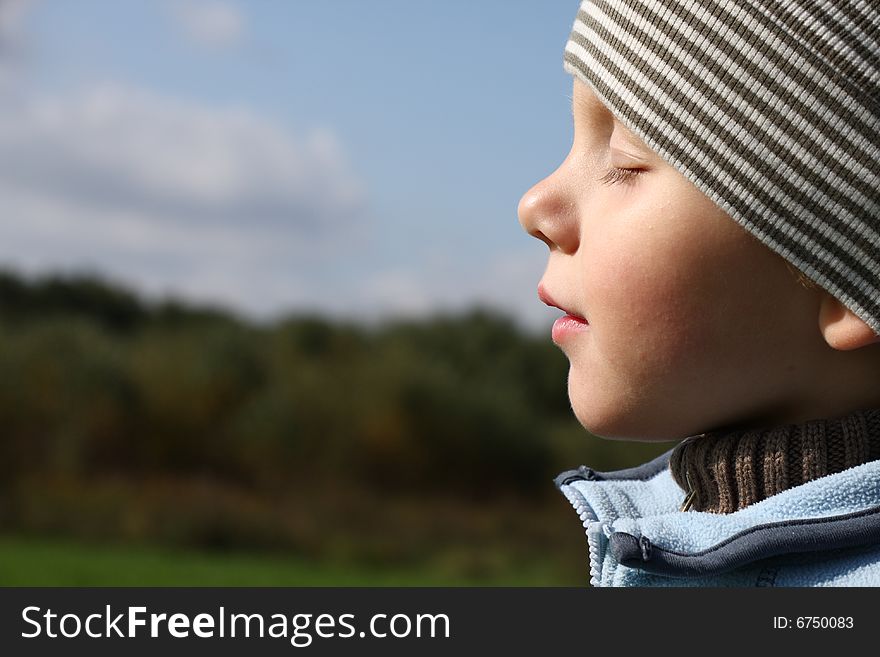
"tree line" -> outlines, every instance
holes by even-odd
[[[89,275],[27,279],[9,271],[0,273],[0,459],[0,522],[4,531],[44,531],[189,543],[256,544],[321,543],[322,532],[314,515],[361,500],[412,496],[467,500],[513,497],[545,500],[554,495],[551,479],[557,471],[588,460],[598,467],[632,464],[638,451],[589,437],[573,418],[566,394],[567,360],[547,338],[524,333],[508,316],[482,309],[418,320],[397,320],[370,326],[312,315],[292,315],[267,324],[251,323],[225,310],[173,301],[149,302],[122,287]]]

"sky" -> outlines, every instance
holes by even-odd
[[[537,301],[536,288],[546,262],[547,247],[524,233],[515,215],[519,196],[563,161],[571,141],[571,78],[562,70],[562,54],[578,0],[373,0],[250,0],[0,0],[0,267],[28,274],[97,273],[155,298],[170,295],[220,305],[260,321],[302,311],[363,320],[459,311],[479,304],[507,313],[527,328],[547,328],[556,314]]]

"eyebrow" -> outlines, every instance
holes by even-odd
[[[571,109],[573,115],[577,106],[586,112],[591,113],[597,110],[610,114],[612,114],[592,89],[586,87],[586,93],[582,93],[578,99],[575,98],[574,88],[568,97],[571,99]]]
[[[625,140],[642,149],[648,148],[647,147],[643,140],[625,125],[615,117],[614,121],[616,126],[619,126],[621,134]]]
[[[611,115],[611,113],[608,109],[599,99],[594,96],[582,97],[576,100],[574,94],[567,95],[571,102],[570,109],[572,116],[575,116],[576,108],[580,108],[583,112],[588,114],[596,112],[596,107],[602,113]]]

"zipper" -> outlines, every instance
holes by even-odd
[[[686,512],[692,507],[696,493],[691,480],[689,470],[685,468],[685,477],[687,489],[685,498],[679,510],[681,512]],[[704,433],[688,437],[681,442],[677,449],[684,450],[688,444],[700,438],[704,438],[707,434]]]
[[[686,497],[681,506],[679,510],[681,512],[686,512],[691,508],[696,492],[693,487],[689,474],[689,471],[685,470],[685,476],[687,488],[687,492]]]
[[[564,484],[560,489],[572,506],[582,522],[587,538],[589,550],[589,565],[590,585],[594,587],[601,586],[602,565],[607,544],[607,540],[604,530],[605,524],[600,522],[583,496],[568,484]]]

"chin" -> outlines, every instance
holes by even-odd
[[[584,428],[595,436],[612,440],[629,440],[647,442],[677,440],[687,436],[680,411],[674,410],[667,404],[635,394],[628,390],[621,390],[612,386],[596,386],[591,377],[586,378],[583,371],[572,367],[568,376],[568,398],[575,416]]]
[[[654,439],[634,435],[630,432],[606,423],[592,421],[592,418],[585,418],[576,414],[578,420],[583,427],[592,435],[603,439],[617,441],[649,441]]]
[[[633,434],[632,428],[627,426],[626,418],[617,413],[610,413],[605,409],[598,408],[593,404],[587,404],[571,399],[571,405],[576,418],[583,427],[591,434],[598,437],[611,440],[639,440]]]
[[[588,401],[582,397],[576,398],[570,394],[571,406],[578,421],[590,434],[604,439],[622,441],[655,442],[675,440],[682,437],[678,433],[663,430],[664,428],[658,424],[656,416],[641,412],[636,409],[626,408],[624,404],[611,402],[606,404],[597,403],[596,399]]]
[[[594,386],[585,385],[579,378],[578,373],[572,368],[569,373],[568,382],[568,392],[570,404],[576,418],[583,427],[591,434],[598,437],[613,440],[640,440],[645,438],[638,438],[632,423],[632,413],[627,410],[626,405],[613,398],[607,399],[602,390]]]

